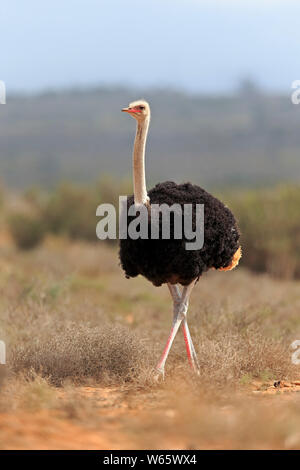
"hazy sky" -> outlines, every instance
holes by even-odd
[[[241,77],[251,76],[266,88],[289,92],[292,80],[300,79],[299,57],[300,53],[300,0],[177,0],[15,0],[1,0],[0,11],[1,66],[0,79],[6,82],[7,90],[37,90],[49,87],[76,85],[117,84],[144,87],[148,85],[177,87],[200,92],[229,91],[235,88]]]

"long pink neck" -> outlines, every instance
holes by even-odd
[[[148,132],[150,119],[148,118],[141,123],[137,121],[136,135],[134,144],[133,157],[133,174],[134,194],[134,198],[135,204],[146,204],[149,199],[147,194],[145,172],[145,152],[146,140]]]

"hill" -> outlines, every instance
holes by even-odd
[[[195,182],[207,186],[229,186],[259,185],[281,181],[300,181],[300,108],[292,104],[288,96],[275,96],[265,95],[249,84],[238,91],[235,96],[194,96],[171,90],[149,90],[141,95],[152,103],[152,118],[147,155],[147,168],[149,184],[166,179],[181,181],[191,179]],[[120,109],[130,101],[141,96],[140,91],[118,88],[99,88],[90,90],[74,90],[44,93],[39,95],[8,97],[7,105],[0,107],[0,177],[6,185],[16,188],[23,188],[32,184],[49,188],[62,178],[85,183],[107,173],[124,178],[131,176],[131,152],[134,134],[134,122],[120,113]]]

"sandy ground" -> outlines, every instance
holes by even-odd
[[[229,424],[228,433],[223,432],[222,437],[211,438],[211,430],[207,429],[207,438],[205,438],[205,428],[198,437],[187,429],[180,404],[170,404],[169,390],[159,389],[149,394],[141,392],[140,396],[134,396],[130,393],[113,387],[85,387],[72,388],[71,397],[68,390],[56,389],[56,399],[65,403],[62,409],[16,410],[12,412],[0,414],[0,441],[2,449],[97,449],[101,450],[154,448],[159,449],[200,449],[269,448],[300,448],[300,433],[294,432],[286,436],[282,442],[275,435],[275,442],[267,432],[265,440],[255,446],[254,442],[241,442],[239,438],[239,426],[238,421],[242,411],[238,403],[225,405],[223,403],[210,405],[211,419],[215,419],[216,413],[220,428],[224,427],[224,422]],[[284,420],[288,405],[299,403],[300,381],[263,384],[259,382],[253,383],[243,390],[237,391],[237,396],[250,400],[258,400],[267,413],[266,420],[271,412],[276,414],[277,420]],[[78,400],[82,408],[82,399],[88,405],[95,418],[94,422],[85,413],[81,416],[74,410],[66,412],[66,405],[69,399],[73,402]],[[199,426],[205,427],[206,415],[199,422],[199,416],[195,416]],[[232,433],[232,424],[236,424],[237,430]],[[178,419],[183,427],[177,427]]]
[[[146,405],[133,408],[130,404],[130,400],[126,400],[117,389],[108,387],[78,387],[72,393],[72,400],[76,394],[78,399],[83,399],[93,405],[97,418],[101,419],[101,424],[85,424],[84,420],[75,420],[71,418],[66,418],[65,413],[57,410],[49,410],[27,411],[21,410],[11,413],[0,413],[0,440],[2,449],[112,449],[132,449],[140,447],[137,439],[132,435],[126,433],[124,422],[137,419],[146,422],[149,417],[149,407]],[[58,400],[68,400],[68,393],[58,388],[57,393]],[[161,445],[167,448],[171,443],[164,439]]]

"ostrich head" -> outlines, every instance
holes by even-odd
[[[123,108],[122,111],[127,113],[133,116],[137,121],[142,122],[150,118],[150,108],[149,103],[143,100],[138,100],[129,104],[128,108]]]

